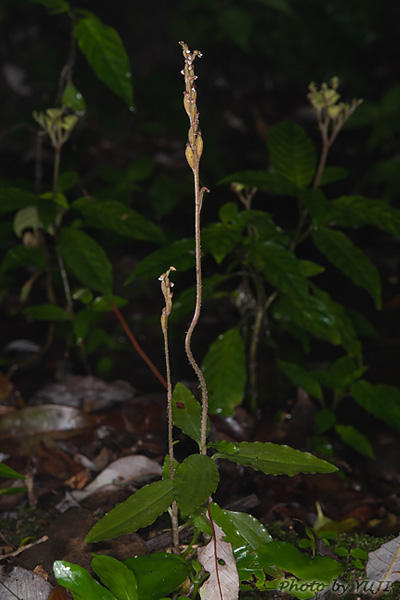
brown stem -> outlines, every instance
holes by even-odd
[[[114,312],[119,320],[124,330],[132,344],[136,350],[152,371],[165,388],[168,389],[167,382],[147,355],[141,348],[121,313],[115,303],[112,300],[110,303]]]

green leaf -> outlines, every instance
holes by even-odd
[[[121,297],[112,294],[106,297],[104,296],[99,296],[94,299],[91,305],[91,310],[98,312],[108,312],[114,310],[111,304],[112,301],[117,307],[121,307],[127,305],[128,301]]]
[[[1,488],[0,491],[0,496],[6,496],[18,494],[22,493],[26,493],[28,491],[27,488],[21,487],[7,487],[5,488]]]
[[[138,600],[138,588],[136,578],[133,572],[125,564],[110,556],[102,555],[95,555],[91,564],[92,568],[100,578],[102,583],[111,591],[118,600]]]
[[[333,316],[337,330],[340,336],[340,342],[349,354],[351,356],[356,357],[361,363],[362,359],[362,349],[351,320],[344,307],[340,304],[336,302],[326,293],[314,286],[313,289],[314,293],[317,297],[319,302],[322,302],[325,306],[327,311]]]
[[[299,194],[299,199],[301,203],[307,210],[311,216],[314,221],[325,221],[329,213],[329,209],[327,200],[325,194],[319,189],[304,189]]]
[[[137,279],[150,279],[157,278],[172,265],[180,272],[193,268],[195,264],[194,251],[194,240],[191,238],[179,240],[152,253],[146,256],[132,272],[123,284],[126,285]]]
[[[303,389],[310,395],[322,402],[323,398],[323,393],[320,385],[316,379],[314,378],[312,373],[304,369],[300,366],[296,364],[283,361],[278,361],[279,366],[294,385]]]
[[[10,248],[5,254],[0,267],[0,274],[2,274],[9,270],[26,266],[33,265],[40,270],[45,269],[45,260],[44,249],[41,247],[25,247],[22,245],[17,245],[17,246]]]
[[[379,275],[377,268],[361,250],[343,233],[328,227],[320,226],[314,226],[312,234],[313,240],[319,250],[339,269],[357,285],[365,289],[372,297],[378,309],[381,309],[381,287]]]
[[[219,480],[219,474],[218,469],[212,459],[206,455],[192,454],[185,459],[178,468],[174,479],[177,503],[182,515],[187,515],[191,514],[200,506],[216,491]]]
[[[370,458],[374,458],[374,452],[372,447],[367,437],[363,434],[356,428],[350,425],[336,425],[335,429],[340,438],[346,443],[359,452],[364,455]]]
[[[316,170],[317,156],[314,146],[302,127],[294,123],[288,122],[282,122],[272,127],[269,134],[268,145],[271,161],[276,170],[299,189],[307,187],[312,181]]]
[[[323,171],[321,179],[319,184],[321,187],[330,183],[333,183],[347,178],[349,174],[349,170],[344,167],[337,167],[331,166],[329,167],[325,167]]]
[[[173,308],[169,320],[170,323],[176,322],[184,318],[193,311],[193,307],[195,303],[196,291],[195,286],[191,286],[178,295],[174,295],[173,304]],[[229,278],[229,274],[215,274],[210,277],[203,278],[202,285],[202,295],[203,303],[209,299],[218,295],[216,288]]]
[[[84,99],[82,95],[72,83],[66,85],[62,98],[62,106],[66,107],[75,112],[82,111],[86,109],[86,105]]]
[[[202,409],[200,404],[186,386],[179,382],[175,386],[172,396],[172,406],[173,424],[178,427],[187,435],[200,445],[201,441],[201,419]]]
[[[126,102],[129,108],[133,110],[133,95],[131,79],[131,73],[128,56],[122,42],[120,37],[114,28],[105,25],[93,14],[86,12],[87,16],[79,21],[75,27],[75,33],[79,47],[99,79],[103,81],[109,88],[112,91]]]
[[[272,192],[276,194],[294,196],[296,195],[296,186],[289,180],[279,173],[263,171],[252,171],[242,171],[234,173],[225,177],[218,182],[218,185],[233,183],[244,185],[246,187],[255,187],[260,190],[265,191]]]
[[[251,246],[249,253],[249,260],[253,266],[262,271],[268,281],[279,290],[293,297],[308,297],[309,292],[307,279],[306,279],[301,261],[297,259],[293,252],[274,242],[267,241]]]
[[[312,277],[322,273],[325,271],[325,267],[322,266],[312,261],[304,260],[300,260],[301,264],[303,273],[306,278]]]
[[[86,537],[85,542],[88,543],[95,542],[106,539],[111,539],[125,533],[131,533],[136,531],[140,528],[145,527],[153,523],[157,517],[165,512],[172,502],[174,496],[172,480],[163,480],[148,484],[140,489],[124,502],[118,505],[108,513],[94,526]]]
[[[224,510],[215,503],[210,503],[210,510],[212,518],[223,530],[225,534],[224,539],[231,544],[234,549],[246,546],[256,551],[262,544],[271,542],[272,538],[268,532],[260,522],[254,517],[246,513]]]
[[[354,382],[356,379],[360,378],[367,369],[367,367],[358,367],[353,359],[347,356],[345,356],[336,360],[329,370],[330,371],[314,371],[313,373],[316,379],[323,385],[333,390],[340,392],[344,392],[350,384]]]
[[[148,556],[137,556],[126,559],[124,563],[134,574],[136,578],[138,587],[138,593],[140,600],[158,600],[163,597],[172,593],[188,576],[190,569],[190,562],[177,555],[170,553],[155,553]]]
[[[102,229],[110,229],[121,235],[127,236],[131,238],[159,243],[164,242],[164,236],[158,227],[150,220],[120,202],[111,200],[88,202],[84,197],[74,202],[72,207],[80,212],[90,226]]]
[[[36,195],[28,191],[22,189],[10,187],[6,188],[0,189],[0,215],[9,213],[28,206],[37,204],[38,199]]]
[[[112,267],[102,247],[92,238],[80,230],[65,227],[60,230],[58,240],[59,246],[59,250],[67,266],[79,280],[83,284],[104,294],[111,294],[112,290]]]
[[[343,196],[335,200],[331,203],[329,216],[338,226],[358,228],[367,225],[374,225],[397,236],[400,236],[400,211],[393,208],[385,201],[368,198],[360,195]]]
[[[23,314],[28,315],[35,319],[39,320],[62,321],[66,321],[70,319],[68,312],[57,305],[48,303],[49,304],[45,304],[28,307],[23,310]]]
[[[157,176],[151,185],[147,199],[157,219],[160,220],[172,212],[177,204],[180,197],[180,193],[176,179],[169,175],[162,174]]]
[[[400,430],[400,389],[396,387],[382,384],[373,385],[363,379],[352,384],[351,389],[351,394],[360,406],[373,415]]]
[[[277,225],[275,223],[267,212],[256,210],[246,210],[238,213],[237,217],[234,220],[233,225],[240,230],[247,228],[251,225],[252,233],[252,237],[256,239],[256,240],[274,242],[282,246],[289,245],[290,240],[288,236],[284,234],[283,230]]]
[[[202,229],[202,241],[203,249],[210,251],[217,263],[220,264],[228,253],[232,251],[241,241],[242,237],[239,231],[233,226],[221,223],[213,223]]]
[[[223,223],[227,224],[232,222],[236,217],[238,213],[238,206],[236,203],[232,202],[227,202],[229,203],[226,203],[220,208],[218,213],[219,217]]]
[[[315,420],[320,433],[323,433],[329,430],[336,422],[336,417],[335,413],[331,410],[326,408],[323,408],[317,412],[315,416]]]
[[[0,475],[1,477],[17,479],[25,479],[25,477],[21,474],[15,471],[15,470],[1,462],[0,463]]]
[[[269,475],[279,475],[283,474],[292,476],[298,473],[331,473],[338,470],[334,465],[307,452],[302,452],[285,445],[280,445],[268,442],[264,443],[260,442],[244,442],[236,443],[224,441],[210,443],[211,447],[215,448],[218,452],[213,457],[214,459],[223,458],[235,462],[240,465],[249,466],[257,470],[260,470]]]
[[[60,174],[57,183],[57,192],[62,193],[71,189],[77,184],[79,180],[79,176],[77,172],[73,171],[66,171],[61,173]]]
[[[329,584],[342,574],[343,568],[341,564],[332,558],[319,556],[312,558],[307,554],[301,552],[292,544],[288,542],[283,542],[273,541],[259,549],[257,553],[259,565],[265,567],[269,565],[273,565],[287,572],[291,573],[302,580],[309,582],[319,582]],[[283,587],[280,590],[285,591]]]
[[[66,561],[57,560],[53,564],[53,571],[59,585],[70,590],[73,594],[74,600],[86,600],[90,599],[103,600],[117,600],[112,593],[91,577],[87,570],[80,566]]]
[[[43,5],[44,7],[48,9],[50,14],[56,14],[68,12],[70,11],[69,3],[65,0],[31,0],[35,3]]]
[[[244,344],[238,329],[234,328],[220,335],[215,342],[212,343],[207,352],[202,365],[202,370],[207,383],[209,394],[209,414],[222,414],[226,416],[233,416],[233,410],[243,399],[246,380],[246,360]]]

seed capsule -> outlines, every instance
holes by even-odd
[[[198,136],[196,140],[196,149],[197,157],[199,160],[201,156],[203,151],[203,140],[200,132],[198,132]]]
[[[191,168],[194,169],[194,156],[193,151],[189,144],[187,144],[185,152],[185,155],[188,163]]]

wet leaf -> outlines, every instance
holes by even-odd
[[[158,600],[164,596],[171,593],[186,579],[190,569],[190,563],[181,557],[170,553],[155,553],[148,556],[136,556],[125,560],[124,563],[134,574],[136,578],[138,587],[138,592],[140,600]]]
[[[92,561],[91,566],[100,578],[102,583],[113,593],[118,600],[138,600],[138,593],[136,577],[132,571],[123,563],[110,556],[100,555],[95,555]]]
[[[235,549],[245,546],[255,550],[263,544],[271,542],[272,538],[262,524],[254,517],[246,513],[224,510],[215,503],[210,503],[210,509],[212,518],[223,530],[225,534],[225,540],[231,544],[234,550]]]
[[[73,593],[74,600],[87,600],[91,598],[98,600],[117,600],[113,594],[99,583],[89,574],[87,570],[80,566],[66,561],[56,560],[53,565],[53,571],[58,583],[69,590]]]

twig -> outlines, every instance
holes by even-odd
[[[0,558],[3,559],[14,557],[31,548],[35,546],[48,540],[49,539],[47,535],[44,535],[43,537],[36,541],[29,544],[23,546],[19,548],[13,552],[3,555]]]

